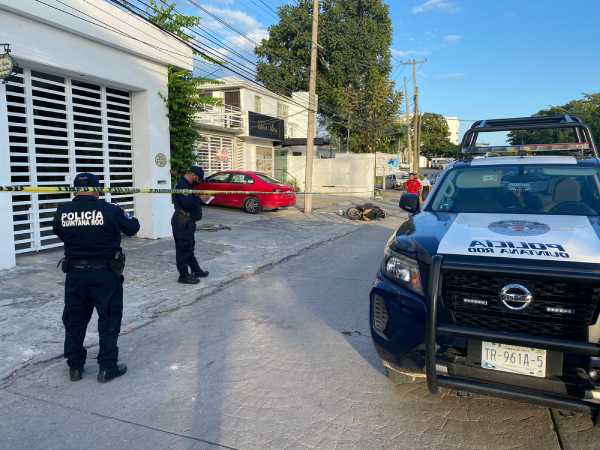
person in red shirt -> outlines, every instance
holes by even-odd
[[[420,195],[420,193],[422,189],[422,184],[418,178],[417,178],[415,173],[410,173],[409,175],[409,179],[405,184],[405,188],[407,193],[415,195]]]

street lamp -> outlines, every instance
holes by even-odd
[[[4,82],[13,74],[14,66],[14,61],[10,54],[10,48],[9,44],[5,43],[0,45],[0,47],[3,47],[3,53],[0,53],[0,79]]]

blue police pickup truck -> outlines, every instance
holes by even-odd
[[[370,294],[370,327],[373,341],[390,378],[398,384],[425,378],[430,392],[437,393],[440,388],[474,392],[590,414],[597,421],[600,396],[600,160],[589,128],[577,116],[554,116],[478,121],[466,132],[461,145],[462,157],[443,172],[426,202],[420,206],[418,197],[404,194],[399,205],[411,215],[389,239],[379,273]],[[478,138],[492,132],[508,135],[510,146],[477,146]]]

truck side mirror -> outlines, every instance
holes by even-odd
[[[404,210],[410,213],[415,213],[419,211],[419,196],[414,194],[405,193],[401,197],[399,203],[399,207]]]

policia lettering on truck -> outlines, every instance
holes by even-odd
[[[481,253],[503,255],[541,256],[569,259],[570,255],[561,244],[551,243],[519,242],[491,240],[472,240],[467,250],[470,253]]]

